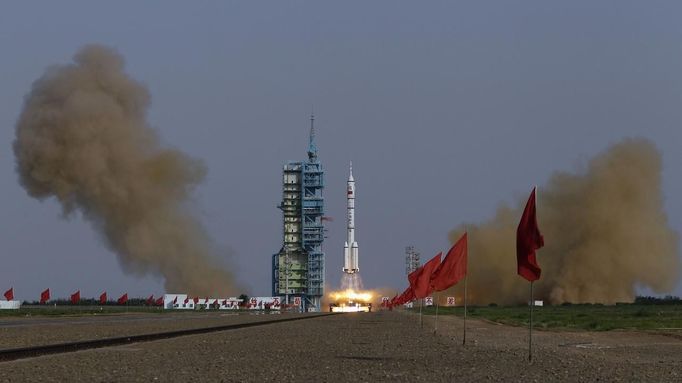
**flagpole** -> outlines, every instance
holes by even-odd
[[[465,273],[464,290],[464,311],[463,332],[463,340],[462,345],[466,345],[466,328],[467,308],[467,288],[468,270],[466,275]]]
[[[436,313],[434,330],[434,334],[438,333],[437,332],[438,318],[439,304],[438,299],[438,295],[436,294],[434,294],[434,298],[436,299]]]
[[[530,303],[529,314],[530,312],[529,319],[529,353],[528,357],[529,363],[532,363],[532,321],[534,301],[533,298],[533,280],[530,283]],[[535,205],[537,209],[537,185],[534,185],[535,199]]]
[[[464,306],[463,329],[463,340],[462,345],[464,346],[466,343],[466,330],[467,308],[467,288],[468,270],[468,266],[467,268],[464,280]],[[469,251],[468,244],[467,246],[467,252],[466,256],[467,258],[467,262],[468,264]],[[464,227],[465,234],[468,236],[468,231],[466,225]]]
[[[533,297],[533,281],[531,281],[530,284],[530,306],[529,313],[530,311],[529,330],[529,352],[528,357],[529,363],[532,363],[532,324],[533,308],[534,304]]]
[[[423,298],[421,298],[420,301],[420,313],[419,311],[420,319],[420,328],[423,328],[423,321],[422,314]]]

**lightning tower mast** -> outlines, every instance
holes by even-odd
[[[407,246],[405,249],[405,254],[406,274],[408,275],[417,269],[420,265],[420,253],[415,250],[414,246]]]

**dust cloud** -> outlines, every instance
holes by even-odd
[[[658,151],[650,141],[643,139],[627,139],[612,146],[589,161],[586,166],[575,173],[557,172],[550,179],[547,185],[538,187],[537,208],[540,229],[545,239],[545,247],[539,250],[537,258],[542,270],[542,278],[534,284],[534,294],[537,299],[544,299],[554,304],[566,302],[579,303],[600,303],[633,302],[638,287],[647,287],[658,293],[670,292],[678,283],[680,271],[679,242],[678,234],[670,227],[664,210],[661,183],[662,160]],[[516,228],[527,198],[527,193],[513,207],[503,206],[499,207],[494,218],[487,222],[466,226],[469,236],[469,300],[479,304],[513,304],[528,301],[528,283],[516,274],[515,241]],[[454,243],[461,235],[464,229],[463,225],[450,232],[449,239]],[[446,295],[462,295],[462,286],[455,286]]]
[[[80,211],[116,254],[124,270],[137,275],[153,274],[163,276],[167,292],[185,292],[198,295],[236,294],[232,276],[224,267],[215,246],[193,212],[189,198],[194,187],[202,181],[206,172],[204,164],[176,150],[162,147],[159,138],[145,118],[150,104],[150,94],[145,87],[125,73],[123,57],[109,47],[90,45],[78,50],[70,64],[51,66],[34,84],[25,99],[23,109],[17,122],[14,150],[20,182],[30,196],[41,200],[54,197],[60,202],[66,217]]]

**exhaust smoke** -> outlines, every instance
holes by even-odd
[[[59,201],[66,216],[80,211],[116,254],[124,270],[139,275],[152,274],[164,277],[166,291],[180,291],[198,295],[235,294],[232,275],[220,267],[214,245],[192,211],[188,201],[192,189],[201,182],[206,172],[204,164],[176,150],[162,147],[156,134],[145,119],[151,98],[148,89],[124,73],[124,59],[115,51],[104,46],[90,45],[77,52],[73,63],[51,67],[33,84],[17,123],[14,150],[20,182],[30,196],[42,200],[53,196]]]
[[[564,302],[581,303],[602,303],[633,302],[638,287],[647,287],[658,293],[669,292],[677,285],[680,275],[679,236],[669,225],[664,211],[661,187],[661,156],[653,144],[646,139],[627,139],[612,146],[589,161],[586,168],[576,173],[558,172],[553,175],[546,186],[538,188],[537,208],[539,225],[545,240],[545,247],[538,251],[538,261],[543,270],[541,279],[534,284],[535,296],[555,304]],[[492,303],[509,304],[525,302],[528,298],[528,283],[516,275],[515,232],[528,195],[524,195],[514,207],[501,206],[492,220],[476,225],[466,225],[469,235],[469,299],[480,304]],[[465,227],[461,226],[448,234],[452,243],[461,236]],[[461,297],[461,287],[457,287],[458,292]]]

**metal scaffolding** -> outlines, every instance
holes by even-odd
[[[283,213],[283,245],[281,250],[273,256],[272,266],[273,274],[272,287],[273,295],[282,297],[288,305],[292,296],[301,297],[304,311],[320,311],[321,299],[324,293],[324,285],[325,273],[322,246],[324,235],[323,217],[324,213],[324,200],[322,194],[324,186],[324,172],[317,156],[317,149],[315,143],[314,118],[312,115],[307,162],[290,162],[283,166],[283,198],[279,207]]]

